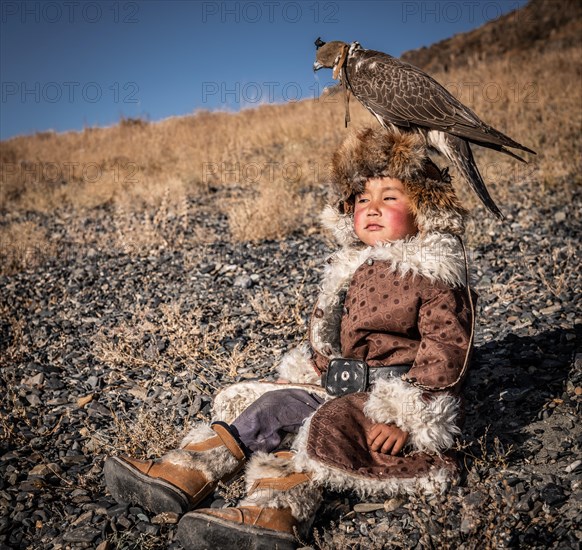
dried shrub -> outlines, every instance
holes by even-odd
[[[263,186],[259,189],[257,197],[252,195],[241,199],[233,204],[228,214],[230,231],[234,238],[239,241],[256,241],[264,239],[278,239],[298,229],[312,217],[314,209],[314,200],[309,196],[302,196],[281,185],[271,187]]]
[[[20,271],[28,269],[34,269],[41,265],[55,254],[56,246],[47,239],[46,231],[36,223],[32,221],[16,222],[0,228],[0,274],[8,275]]]

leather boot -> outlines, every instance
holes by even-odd
[[[273,455],[255,453],[249,463],[246,475],[247,496],[237,508],[203,509],[185,514],[179,523],[177,535],[182,545],[190,550],[213,548],[242,548],[251,550],[291,550],[297,548],[296,532],[303,536],[310,525],[321,502],[321,489],[311,482],[309,474],[293,471],[292,452],[284,452]]]
[[[225,425],[216,423],[211,426],[204,425],[194,428],[183,441],[180,449],[172,451],[157,460],[139,460],[124,456],[107,458],[104,467],[106,485],[115,500],[137,504],[156,514],[164,512],[173,512],[181,514],[196,506],[215,489],[219,481],[226,481],[234,476],[243,466],[246,460],[244,451]]]

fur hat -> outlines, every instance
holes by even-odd
[[[355,196],[364,191],[367,179],[379,177],[391,177],[401,180],[410,199],[417,225],[422,233],[433,231],[463,235],[467,212],[459,202],[454,189],[447,168],[441,171],[429,157],[424,139],[420,134],[365,128],[349,135],[332,156],[332,176],[340,195],[339,214],[352,214]]]

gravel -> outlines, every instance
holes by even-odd
[[[188,225],[126,250],[112,236],[118,234],[114,211],[105,207],[80,216],[65,210],[51,216],[21,215],[42,225],[56,245],[53,252],[22,271],[1,276],[0,373],[0,549],[129,548],[181,548],[175,540],[177,515],[153,515],[139,507],[117,504],[105,490],[102,475],[103,458],[120,450],[146,455],[177,440],[190,420],[207,417],[213,393],[222,385],[255,377],[271,377],[273,360],[302,340],[326,255],[333,249],[329,239],[309,227],[280,240],[245,244],[229,243],[227,218],[204,199],[191,199]],[[465,467],[462,484],[443,497],[358,501],[351,495],[328,493],[306,546],[325,548],[431,547],[446,544],[455,547],[577,548],[582,537],[581,441],[582,359],[579,342],[582,319],[578,305],[582,280],[575,257],[582,206],[577,198],[565,205],[557,198],[539,203],[532,200],[506,210],[506,222],[496,222],[477,212],[479,238],[469,247],[479,300],[479,319],[473,365],[466,387],[467,412],[464,436],[459,453]],[[144,423],[144,415],[163,427],[157,432],[131,434],[133,427]],[[220,489],[205,503],[211,507],[233,504]],[[205,242],[201,233],[215,236]]]

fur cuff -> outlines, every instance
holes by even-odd
[[[451,447],[454,442],[454,436],[461,432],[456,423],[459,412],[460,403],[458,398],[450,394],[442,394],[430,396],[428,400],[423,399],[423,391],[397,378],[388,380],[378,380],[375,385],[364,408],[364,412],[368,418],[378,423],[393,423],[409,433],[409,442],[416,451],[431,453],[438,453]]]
[[[209,481],[216,481],[237,469],[239,462],[225,446],[221,445],[215,448],[204,451],[187,451],[182,448],[189,444],[201,442],[216,436],[216,432],[207,424],[199,424],[191,429],[182,441],[180,445],[181,449],[171,451],[162,458],[168,463],[188,469],[201,471]]]
[[[292,383],[307,384],[320,384],[320,379],[314,368],[308,344],[303,344],[284,355],[277,369],[280,378],[287,380]]]
[[[240,502],[239,506],[256,506],[268,508],[290,508],[294,518],[303,523],[310,523],[321,503],[322,497],[322,490],[310,480],[295,484],[291,482],[289,488],[285,490],[285,478],[297,473],[294,463],[293,458],[280,457],[262,452],[256,452],[248,463],[245,474],[247,495],[244,500]],[[281,478],[281,482],[251,491],[256,481]]]

